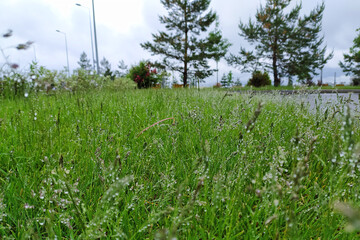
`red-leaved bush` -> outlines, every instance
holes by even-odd
[[[141,61],[137,66],[133,66],[129,71],[128,77],[130,78],[137,84],[138,88],[149,88],[155,86],[159,81],[158,73],[156,69],[157,68],[152,68],[151,63],[143,61]]]

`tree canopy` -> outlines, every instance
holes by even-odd
[[[90,59],[88,59],[87,54],[84,52],[82,52],[80,56],[80,58],[78,62],[77,62],[82,69],[89,71],[92,69],[92,66],[90,62]]]
[[[322,68],[328,60],[332,58],[332,53],[325,57],[326,46],[322,47],[324,38],[319,36],[321,31],[322,17],[325,7],[324,3],[318,6],[307,15],[300,17],[301,4],[296,5],[293,9],[287,10],[292,0],[267,0],[265,6],[261,5],[257,12],[254,20],[250,19],[247,25],[240,21],[239,27],[240,31],[239,35],[245,38],[254,48],[252,51],[241,47],[240,51],[238,56],[231,54],[227,61],[232,65],[237,66],[244,71],[253,72],[263,68],[269,70],[273,73],[274,85],[279,87],[282,77],[288,77],[291,82],[293,77],[297,77],[300,81],[311,78],[312,75],[317,75],[317,70]]]
[[[349,54],[344,54],[344,62],[340,62],[339,64],[347,76],[351,76],[355,79],[360,79],[360,28],[358,29],[357,30],[358,34],[354,40],[353,39],[353,44],[354,44],[350,49]]]
[[[168,12],[167,15],[159,17],[160,22],[165,25],[166,31],[159,31],[159,33],[153,35],[153,43],[147,42],[140,45],[145,49],[148,50],[154,55],[160,55],[164,57],[161,64],[169,70],[181,73],[184,86],[187,86],[189,76],[199,79],[203,79],[211,75],[213,71],[208,64],[208,59],[219,59],[225,55],[229,46],[228,42],[223,38],[220,31],[213,31],[207,34],[209,28],[217,19],[216,13],[209,9],[210,0],[161,0],[161,2]]]

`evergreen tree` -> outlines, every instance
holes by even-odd
[[[120,77],[124,77],[126,76],[128,71],[128,67],[123,60],[120,60],[118,64],[118,70],[115,71],[116,76]]]
[[[242,84],[240,80],[240,78],[236,78],[238,79],[234,82],[234,85],[238,87],[242,86]]]
[[[116,76],[115,75],[111,70],[111,65],[109,61],[104,57],[103,58],[100,62],[100,74],[101,74],[106,77],[107,76],[109,76],[111,80],[114,80]]]
[[[114,81],[116,77],[115,73],[113,73],[108,67],[105,71],[104,76],[106,77],[110,77],[110,79]]]
[[[222,33],[220,29],[219,30],[219,25],[220,25],[218,21],[216,21],[216,27],[214,31],[210,32],[209,36],[210,37],[208,38],[217,43],[213,45],[212,46],[210,50],[212,52],[217,53],[214,57],[214,59],[216,63],[216,71],[217,77],[216,75],[217,82],[218,84],[218,74],[219,70],[218,65],[219,61],[224,57],[227,52],[228,49],[231,45],[228,41],[227,39],[222,40]]]
[[[339,64],[340,66],[346,74],[348,76],[352,76],[353,78],[353,84],[355,85],[359,85],[360,77],[360,27],[358,30],[357,28],[358,36],[353,40],[354,45],[350,48],[349,54],[344,54],[344,62],[340,62]]]
[[[232,86],[234,82],[233,79],[233,75],[232,71],[229,71],[228,76],[227,74],[228,86],[231,87]]]
[[[106,74],[104,73],[108,70],[111,70],[111,65],[109,61],[104,57],[103,58],[100,62],[100,74],[103,74],[101,75]]]
[[[210,0],[161,0],[161,2],[168,12],[167,16],[160,16],[160,22],[165,25],[167,32],[161,31],[157,34],[153,34],[153,43],[147,42],[140,45],[145,49],[148,50],[154,55],[163,55],[162,65],[166,67],[171,71],[176,71],[182,74],[184,86],[187,86],[189,75],[199,79],[203,79],[211,75],[214,70],[209,67],[207,60],[226,55],[227,48],[215,47],[226,45],[226,40],[223,39],[220,33],[213,32],[202,38],[199,37],[204,35],[210,26],[216,21],[217,17],[216,13],[209,9]]]
[[[292,77],[296,77],[301,83],[312,82],[313,75],[318,75],[317,71],[323,68],[326,63],[333,57],[333,53],[331,53],[325,57],[326,47],[320,47],[323,45],[324,37],[320,37],[319,35],[321,31],[321,24],[323,13],[325,6],[323,3],[313,10],[308,15],[298,18],[296,28],[291,28],[292,30],[290,38],[285,44],[286,48],[287,58],[285,58],[284,71],[284,75],[289,78],[289,82],[292,86]]]
[[[225,87],[225,89],[228,85],[228,80],[226,74],[224,73],[222,77],[220,82],[221,86],[221,87]]]
[[[291,0],[267,0],[265,6],[261,5],[256,14],[254,21],[250,19],[248,25],[240,22],[239,27],[241,36],[245,38],[251,45],[254,45],[254,51],[248,51],[242,47],[238,56],[232,55],[228,58],[228,63],[238,66],[244,66],[242,70],[254,72],[261,68],[265,68],[272,71],[274,80],[274,85],[279,86],[281,82],[281,77],[287,76],[290,82],[295,75],[299,80],[307,79],[316,74],[316,70],[322,68],[328,60],[332,59],[332,54],[325,57],[326,46],[321,48],[323,37],[319,37],[321,30],[321,23],[323,12],[325,7],[324,3],[318,6],[308,15],[300,17],[301,4],[296,6],[290,10],[286,9],[291,4]]]
[[[84,52],[82,52],[80,56],[80,61],[79,59],[78,63],[80,67],[81,68],[87,71],[90,71],[92,68],[92,66],[90,62],[90,59],[88,59],[87,54]]]
[[[230,87],[232,86],[234,82],[233,81],[233,74],[231,70],[228,74],[226,74],[224,73],[222,77],[220,82],[222,87]]]

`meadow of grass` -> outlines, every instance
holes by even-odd
[[[330,106],[322,110],[309,110],[309,106],[275,94],[261,95],[236,94],[210,90],[201,91],[181,90],[140,90],[112,92],[108,91],[85,93],[62,93],[51,95],[31,95],[26,98],[0,100],[0,235],[2,239],[94,239],[98,238],[119,239],[281,239],[353,239],[360,236],[350,230],[357,227],[359,215],[355,209],[360,205],[360,176],[359,119],[356,112],[347,111],[346,105]]]

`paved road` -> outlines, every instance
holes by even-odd
[[[319,90],[240,90],[237,92],[245,92],[268,93],[275,93],[277,92],[281,94],[287,95],[303,93],[316,93],[316,94],[320,93],[324,94],[329,93],[356,93],[360,94],[360,89],[323,89]]]

